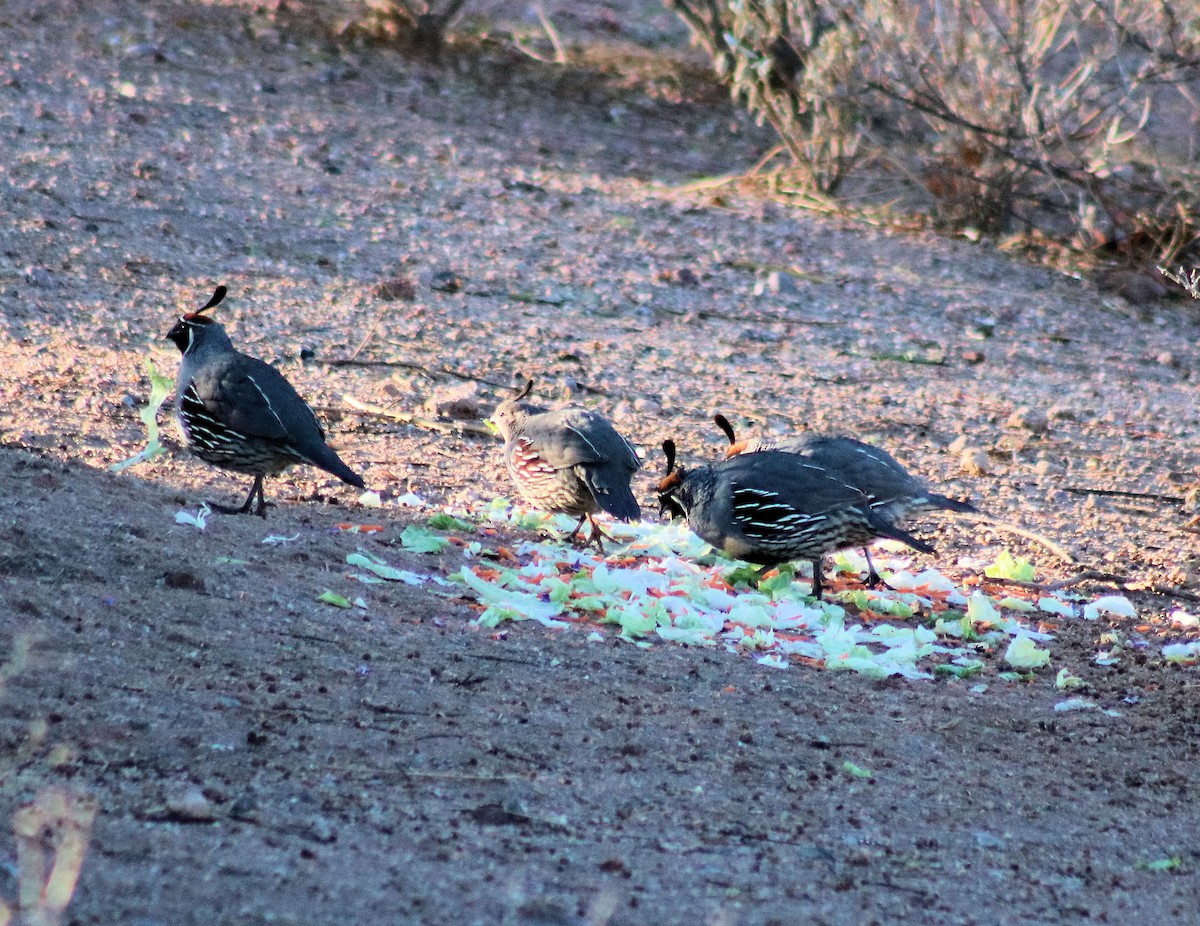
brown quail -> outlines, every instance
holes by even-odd
[[[641,464],[634,449],[601,414],[576,406],[548,410],[525,401],[534,386],[531,379],[517,395],[501,403],[491,417],[505,443],[505,466],[522,499],[535,507],[580,518],[569,538],[575,539],[587,519],[592,528],[589,540],[602,549],[603,532],[592,516],[601,509],[623,521],[639,520],[641,511],[629,485]]]

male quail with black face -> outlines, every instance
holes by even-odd
[[[763,439],[737,440],[734,430],[726,417],[717,413],[713,419],[730,441],[727,457],[770,450],[784,452],[799,457],[802,463],[816,466],[865,495],[872,510],[891,523],[899,523],[917,514],[938,509],[969,513],[978,511],[973,505],[934,492],[883,449],[853,438],[809,433],[780,440]],[[864,548],[869,570],[868,584],[874,586],[882,581]]]
[[[640,519],[640,508],[630,488],[631,478],[641,465],[634,449],[602,415],[576,406],[547,410],[524,401],[534,385],[531,379],[517,395],[499,404],[491,418],[505,442],[505,465],[521,497],[535,507],[580,518],[569,537],[576,538],[586,518],[592,526],[590,539],[602,550],[601,538],[605,535],[592,516],[601,509],[625,522]]]
[[[932,553],[934,548],[903,531],[871,506],[867,496],[818,465],[798,461],[793,454],[769,450],[737,455],[710,466],[694,469],[674,468],[676,446],[669,439],[662,445],[668,461],[667,473],[658,486],[660,505],[674,516],[685,516],[692,531],[724,554],[766,567],[804,558],[813,564],[812,595],[822,597],[822,560],[826,553],[846,547],[864,545],[880,538],[896,539],[921,552]]]
[[[220,303],[227,291],[225,286],[218,286],[211,300],[199,310],[182,315],[166,336],[182,353],[176,391],[176,411],[181,432],[190,451],[209,464],[256,477],[250,492],[241,508],[213,505],[214,509],[227,513],[254,513],[265,517],[264,476],[274,475],[299,462],[314,465],[361,489],[364,481],[348,468],[333,450],[325,444],[324,431],[310,408],[281,374],[268,364],[235,350],[222,325],[202,314]]]

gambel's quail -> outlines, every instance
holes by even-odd
[[[227,291],[222,284],[202,309],[182,315],[167,336],[182,352],[176,390],[176,411],[181,432],[190,451],[208,464],[256,477],[250,492],[241,508],[213,505],[214,509],[228,513],[254,513],[265,517],[264,476],[277,474],[296,463],[307,463],[325,470],[351,485],[362,489],[365,483],[325,444],[324,431],[310,408],[276,368],[236,350],[222,325],[202,313],[220,304]]]
[[[871,509],[892,524],[902,523],[909,517],[925,512],[940,509],[958,512],[976,512],[974,505],[933,492],[893,457],[881,448],[849,437],[808,433],[780,440],[760,439],[739,441],[727,417],[717,414],[713,419],[729,440],[728,456],[772,450],[795,455],[804,463],[820,467],[832,476],[856,489],[868,498]],[[875,586],[882,581],[871,560],[868,552],[864,549],[868,565],[868,585]]]
[[[625,522],[640,519],[640,508],[630,488],[631,478],[641,465],[635,450],[603,416],[575,405],[549,411],[525,401],[534,384],[531,379],[517,395],[499,404],[491,418],[505,442],[505,465],[521,497],[532,506],[553,512],[563,513],[580,518],[568,538],[573,539],[578,535],[586,518],[591,524],[591,540],[602,550],[601,538],[605,535],[592,516],[601,509]]]
[[[864,545],[880,538],[896,539],[921,552],[934,553],[933,548],[902,530],[871,506],[867,496],[818,465],[798,461],[793,454],[769,450],[737,455],[715,464],[694,469],[675,468],[675,445],[669,439],[662,445],[667,457],[667,473],[658,486],[660,505],[674,516],[685,516],[692,531],[725,555],[768,566],[805,558],[813,563],[812,594],[820,599],[822,591],[822,559],[826,553],[845,547]]]

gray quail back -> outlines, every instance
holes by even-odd
[[[663,442],[669,470],[658,486],[661,507],[672,514],[685,516],[691,529],[709,544],[729,556],[766,566],[802,559],[813,563],[813,596],[822,597],[822,564],[825,554],[844,547],[861,546],[880,538],[896,539],[921,552],[932,553],[933,548],[895,526],[891,521],[872,509],[866,496],[817,465],[797,462],[792,454],[769,450],[736,455],[718,463],[694,469],[674,468],[675,449],[672,441]]]
[[[325,443],[325,434],[315,415],[286,379],[273,366],[235,350],[222,325],[202,313],[218,305],[228,290],[220,285],[205,307],[181,316],[165,337],[180,349],[182,356],[176,390],[176,414],[187,448],[203,461],[231,471],[253,475],[256,479],[241,508],[213,505],[216,510],[231,513],[254,513],[265,517],[264,479],[299,463],[312,464],[361,489],[365,484]]]
[[[602,509],[620,520],[628,521],[640,519],[640,509],[629,483],[641,464],[633,448],[601,414],[575,406],[549,410],[526,401],[534,383],[531,379],[517,395],[499,404],[491,418],[505,442],[504,452],[506,469],[521,498],[536,508],[580,518],[569,538],[575,538],[587,519],[593,528],[589,539],[602,549],[603,532],[592,516]]]
[[[898,524],[915,515],[934,510],[945,510],[974,513],[978,510],[972,505],[932,491],[886,451],[871,444],[849,437],[808,433],[780,440],[762,439],[738,440],[728,419],[718,413],[713,419],[729,440],[727,457],[770,450],[792,454],[804,462],[824,469],[834,477],[858,490],[867,497],[871,509],[889,522]],[[869,569],[868,584],[875,585],[883,582],[871,561],[869,553],[864,549]]]

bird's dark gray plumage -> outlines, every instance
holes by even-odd
[[[813,563],[813,594],[819,598],[822,591],[822,559],[827,553],[846,547],[864,545],[880,538],[896,539],[921,552],[932,553],[934,548],[897,527],[893,522],[871,506],[868,497],[815,464],[800,462],[792,454],[770,450],[736,455],[718,463],[694,469],[674,468],[674,443],[667,440],[668,474],[659,484],[660,505],[672,514],[685,516],[692,530],[715,548],[732,557],[767,566],[803,559]]]
[[[508,472],[521,497],[535,507],[580,518],[570,537],[575,538],[586,518],[592,525],[591,539],[601,546],[602,531],[591,516],[602,509],[620,520],[629,521],[640,519],[640,508],[629,484],[641,464],[634,449],[601,414],[576,406],[548,410],[525,401],[534,384],[531,380],[516,396],[501,403],[491,417],[505,443],[505,461]]]
[[[805,464],[816,466],[865,495],[872,510],[889,522],[898,524],[918,514],[939,509],[972,514],[978,510],[971,504],[932,491],[893,457],[879,447],[848,437],[809,433],[778,440],[766,439],[738,440],[732,427],[724,416],[717,414],[713,419],[730,441],[727,457],[770,450],[792,454]],[[868,583],[873,585],[882,582],[865,550],[869,569]]]
[[[201,313],[218,305],[225,296],[226,288],[219,285],[211,300],[200,310],[182,315],[166,336],[182,353],[176,391],[176,414],[188,450],[201,459],[216,466],[256,477],[249,494],[241,507],[212,506],[221,511],[265,515],[264,477],[277,474],[297,463],[307,463],[325,470],[351,485],[362,489],[365,483],[326,445],[324,431],[311,409],[277,369],[235,349],[222,325]]]

